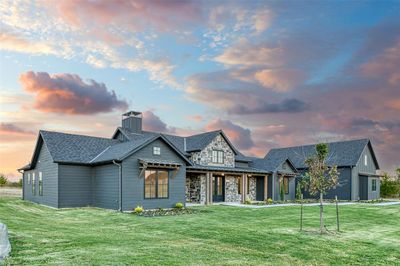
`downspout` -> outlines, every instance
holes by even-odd
[[[119,211],[122,212],[122,165],[115,162],[115,160],[112,161],[112,162],[119,167]]]
[[[353,196],[353,189],[352,191],[353,187],[352,185],[353,181],[353,173],[352,169],[353,171],[353,166],[351,166],[350,169],[350,201],[354,200],[353,199],[354,194]]]
[[[22,200],[24,200],[25,199],[24,194],[25,194],[24,189],[24,180],[25,182],[24,177],[24,173],[21,171],[24,171],[19,169],[17,170],[21,175],[22,173]]]

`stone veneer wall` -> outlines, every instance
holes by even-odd
[[[248,177],[249,179],[250,184],[249,185],[249,193],[247,195],[247,199],[253,201],[257,200],[256,199],[256,178],[254,177]]]
[[[201,151],[192,153],[191,156],[192,161],[196,164],[202,165],[219,166],[231,167],[235,167],[235,156],[233,151],[225,140],[222,136],[223,135],[217,135],[214,140]],[[214,150],[220,150],[224,151],[224,164],[212,163],[212,151]]]
[[[238,187],[239,183],[238,182],[238,177],[232,176],[226,176],[225,179],[225,202],[240,202],[241,200],[241,196],[238,192]],[[241,175],[240,178],[242,178]]]
[[[186,178],[186,202],[194,203],[198,203],[205,204],[206,195],[206,176],[204,175],[188,175]]]

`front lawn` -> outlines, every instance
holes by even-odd
[[[308,231],[299,233],[299,207],[281,207],[261,209],[252,209],[222,206],[198,207],[205,211],[187,215],[158,217],[142,217],[93,208],[57,210],[13,198],[2,197],[0,201],[0,221],[9,226],[12,249],[11,257],[5,264],[20,265],[36,265],[51,264],[68,265],[91,264],[98,265],[139,264],[198,265],[205,264],[258,265],[262,264],[279,265],[326,265],[330,264],[341,265],[345,264],[372,265],[400,265],[400,205],[382,207],[366,205],[357,205],[341,206],[341,226],[343,233],[319,236],[316,232],[319,225],[318,207],[305,207],[305,227]],[[327,225],[330,230],[335,230],[335,206],[327,206]]]

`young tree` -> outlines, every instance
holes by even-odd
[[[305,162],[308,167],[308,170],[305,174],[306,185],[305,188],[309,191],[311,195],[320,195],[320,230],[321,234],[325,231],[323,213],[323,196],[332,188],[338,185],[339,181],[339,174],[336,165],[329,166],[325,163],[329,152],[328,145],[324,143],[316,144],[316,155],[306,159]]]
[[[7,183],[7,178],[2,174],[0,174],[0,187],[2,187],[6,185]]]

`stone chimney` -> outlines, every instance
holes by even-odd
[[[133,133],[141,134],[142,132],[142,113],[140,112],[134,111],[130,111],[122,115],[122,128],[126,129]]]

